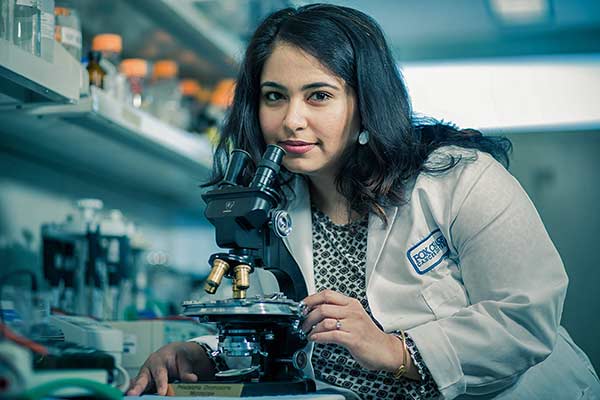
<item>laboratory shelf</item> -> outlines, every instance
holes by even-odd
[[[60,45],[54,45],[53,62],[49,62],[27,52],[5,40],[0,39],[0,105],[10,105],[34,102],[46,102],[75,103],[79,98],[81,82],[81,65]]]
[[[88,179],[93,179],[103,186],[108,186],[117,192],[146,197],[151,196],[158,200],[167,201],[169,206],[190,210],[201,210],[203,206],[199,186],[208,176],[212,158],[212,147],[206,138],[173,127],[144,112],[115,100],[102,91],[92,87],[89,96],[72,105],[45,104],[41,105],[22,105],[15,107],[4,107],[0,112],[0,148],[63,168]]]

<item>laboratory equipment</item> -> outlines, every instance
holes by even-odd
[[[241,150],[234,150],[223,180],[216,189],[205,193],[203,197],[207,204],[205,214],[208,220],[214,225],[217,245],[230,251],[213,254],[210,258],[212,269],[205,286],[206,292],[213,294],[217,292],[223,278],[232,279],[232,298],[207,302],[187,301],[183,303],[184,315],[215,323],[219,331],[218,347],[213,355],[236,359],[236,364],[243,367],[216,372],[217,384],[241,383],[244,387],[243,393],[284,394],[301,394],[315,391],[315,383],[305,372],[310,361],[305,349],[307,338],[300,328],[302,317],[302,308],[299,301],[307,295],[307,289],[301,271],[281,239],[291,232],[291,221],[287,213],[280,208],[284,197],[278,182],[279,169],[285,152],[280,146],[268,145],[248,187],[243,184],[250,161],[250,154]],[[282,293],[247,297],[246,292],[250,286],[250,275],[256,268],[263,268],[272,272]]]
[[[99,212],[103,206],[102,201],[95,199],[83,199],[78,201],[78,213],[68,216],[65,222],[44,224],[42,228],[43,271],[52,291],[51,305],[70,313],[92,316],[99,319],[116,319],[122,316],[124,305],[122,299],[128,294],[123,289],[132,281],[135,274],[134,258],[134,250],[131,245],[134,233],[131,224],[126,222],[120,211],[112,210],[107,217]]]

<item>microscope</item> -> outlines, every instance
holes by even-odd
[[[187,301],[183,303],[184,316],[197,317],[202,321],[216,323],[219,333],[218,349],[213,352],[213,356],[222,356],[237,367],[217,372],[211,385],[239,383],[243,388],[241,396],[291,394],[301,394],[315,391],[315,382],[305,376],[303,370],[309,361],[304,349],[308,340],[300,327],[303,315],[300,302],[308,293],[301,271],[281,239],[291,233],[291,220],[287,212],[281,209],[284,199],[279,183],[278,176],[285,151],[277,145],[268,145],[249,185],[245,186],[242,182],[245,172],[251,161],[250,155],[242,150],[233,150],[223,179],[215,190],[209,191],[202,196],[206,203],[205,216],[214,225],[217,245],[229,251],[213,254],[209,259],[212,269],[205,285],[205,292],[215,294],[224,278],[232,280],[232,298],[207,302]],[[280,293],[250,297],[245,296],[250,284],[250,274],[257,268],[262,268],[273,273],[279,285]]]

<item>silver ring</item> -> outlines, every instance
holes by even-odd
[[[336,320],[336,330],[340,330],[342,326],[342,324],[340,320]]]

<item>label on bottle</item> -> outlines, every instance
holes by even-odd
[[[37,7],[37,1],[35,0],[16,0],[16,5],[18,6]]]
[[[41,15],[41,34],[42,38],[48,38],[54,40],[54,33],[55,17],[54,13],[42,12]]]
[[[61,26],[61,43],[65,45],[72,46],[81,49],[82,45],[82,36],[80,31],[76,29],[68,27]]]

